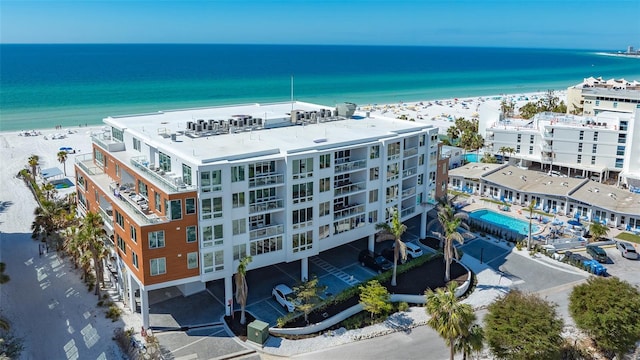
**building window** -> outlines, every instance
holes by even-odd
[[[206,253],[203,256],[203,268],[205,273],[224,270],[224,255],[222,250]]]
[[[321,192],[325,192],[330,190],[330,178],[328,177],[326,178],[320,179],[319,188],[320,188],[319,191]]]
[[[140,180],[138,180],[138,190],[139,194],[144,196],[144,197],[148,199],[148,192],[147,185],[143,182]]]
[[[592,147],[592,153],[597,153],[597,144],[593,144]]]
[[[116,211],[115,212],[116,223],[120,226],[120,228],[124,229],[124,218],[120,212]]]
[[[303,233],[293,234],[292,244],[293,252],[295,253],[300,251],[304,251],[312,248],[313,243],[312,238],[312,231],[308,231]]]
[[[206,198],[201,200],[201,207],[202,219],[219,218],[223,216],[222,211],[222,198],[218,197],[220,198],[206,199]]]
[[[584,143],[579,143],[578,146],[578,152],[582,152],[583,144]]]
[[[617,155],[620,156],[624,156],[625,152],[625,146],[617,146]]]
[[[581,130],[579,133],[579,140],[581,140],[581,142],[584,138],[584,131]]]
[[[532,146],[530,146],[529,149],[529,155],[532,155],[533,154],[533,150],[535,148]]]
[[[313,217],[313,207],[306,208],[297,210],[293,210],[292,215],[292,221],[294,229],[301,228],[306,227],[304,226],[310,225]]]
[[[374,189],[376,190],[370,190],[369,193],[369,203],[377,202],[378,200],[379,193],[378,189]]]
[[[319,215],[320,217],[325,216],[330,214],[330,202],[328,201],[319,204]]]
[[[192,252],[187,254],[187,268],[190,269],[194,269],[198,267],[198,253],[196,252]]]
[[[116,234],[117,239],[117,243],[118,247],[122,252],[122,253],[126,255],[126,245],[124,240],[121,236]]]
[[[138,255],[134,252],[132,250],[132,260],[133,266],[137,269],[139,269],[139,264]]]
[[[238,235],[246,233],[246,220],[247,219],[243,218],[241,219],[237,219],[232,221],[232,230],[233,235]]]
[[[283,246],[282,236],[277,236],[271,238],[260,240],[250,242],[250,255],[254,256],[266,253],[282,250]]]
[[[330,225],[326,224],[328,225],[324,225],[320,226],[318,231],[320,240],[326,238],[328,238],[330,235]]]
[[[423,185],[424,183],[424,174],[418,174],[417,181],[417,185]]]
[[[162,213],[162,211],[161,196],[159,192],[155,192],[154,195],[154,202],[155,208],[158,212]]]
[[[182,200],[171,200],[170,203],[170,216],[171,220],[178,220],[182,218]]]
[[[132,225],[130,225],[130,236],[131,240],[135,243],[137,243],[137,229]]]
[[[393,185],[386,188],[386,203],[389,203],[397,200],[398,198],[398,185]]]
[[[596,132],[598,131],[594,132],[593,139],[593,141],[598,141],[598,132]]]
[[[319,158],[320,164],[320,169],[322,169],[329,168],[331,165],[331,154],[322,154],[324,155],[320,155],[320,160]]]
[[[223,245],[223,226],[224,225],[220,224],[212,226],[203,226],[203,247],[208,247],[216,245]]]
[[[121,142],[124,142],[123,131],[114,127],[112,127],[112,137],[117,140]]]
[[[309,182],[307,183],[295,184],[292,186],[293,196],[293,202],[294,204],[313,200],[313,182]]]
[[[596,157],[594,156],[592,156],[591,159],[591,165],[595,165],[596,161]]]
[[[418,161],[418,165],[420,166],[424,165],[424,154],[420,154]]]
[[[425,136],[424,134],[419,137],[419,146],[425,146],[426,142],[425,143],[426,138],[426,134]]]
[[[240,182],[245,180],[245,166],[243,165],[241,166],[232,166],[231,169],[231,181],[234,182]]]
[[[182,179],[184,183],[188,185],[192,185],[192,172],[191,167],[185,164],[182,164]]]
[[[387,154],[388,160],[391,160],[399,158],[400,154],[400,142],[394,142],[389,144],[388,145],[387,150]]]
[[[379,179],[379,167],[369,168],[369,180],[371,181]]]
[[[521,141],[521,139],[522,135],[520,134],[518,134],[517,137],[517,142],[520,143]]]
[[[234,260],[240,260],[246,257],[247,257],[246,252],[246,244],[241,244],[237,245],[234,245],[233,248],[233,256]]]
[[[134,137],[133,140],[133,146],[134,150],[141,151],[141,141],[138,139]]]
[[[150,249],[161,248],[165,247],[165,234],[163,230],[159,231],[151,232],[148,233],[149,247]]]
[[[245,193],[243,192],[239,192],[241,193],[236,193],[232,194],[232,202],[233,208],[245,207]]]
[[[314,176],[313,175],[313,158],[307,158],[301,159],[293,160],[292,165],[292,169],[293,179],[300,179]]]
[[[371,223],[377,224],[378,222],[378,211],[376,210],[372,211],[371,210],[368,214],[368,218],[370,224]]]
[[[188,198],[186,199],[185,200],[185,207],[186,213],[187,215],[194,214],[196,213],[196,209],[195,198]]]
[[[520,145],[517,145],[516,149],[516,153],[520,153]]]
[[[203,192],[220,191],[222,190],[221,181],[221,170],[215,170],[210,172],[206,171],[201,172],[200,177],[200,187]]]
[[[579,154],[577,156],[577,163],[579,163],[579,165],[582,161],[582,156],[583,155]]]
[[[166,172],[171,172],[171,157],[161,152],[159,152],[159,165],[160,169]]]
[[[253,164],[249,164],[249,177],[250,179],[264,175],[268,175],[276,171],[275,161],[269,161],[265,162],[260,162]]]
[[[378,159],[380,155],[380,147],[379,145],[375,145],[370,147],[370,159]]]
[[[166,273],[166,258],[158,258],[154,259],[150,259],[150,270],[151,276],[161,275]]]
[[[624,163],[624,159],[622,158],[616,158],[615,164],[615,168],[622,168]]]
[[[189,243],[196,242],[197,240],[197,226],[193,225],[194,226],[187,226],[186,229],[186,242]]]

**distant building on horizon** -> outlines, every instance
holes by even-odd
[[[636,81],[628,81],[624,79],[613,79],[605,80],[601,77],[596,78],[590,77],[585,79],[580,83],[572,86],[567,89],[567,114],[580,113],[586,116],[595,116],[602,112],[621,112],[630,113],[640,108],[640,82]]]

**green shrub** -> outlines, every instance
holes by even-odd
[[[117,305],[113,304],[111,304],[106,312],[106,317],[112,320],[112,322],[113,322],[117,321],[120,317],[122,313],[122,311]]]
[[[409,309],[409,306],[407,302],[401,302],[399,303],[398,304],[398,311],[405,312]]]

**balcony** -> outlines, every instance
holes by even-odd
[[[281,199],[274,200],[255,203],[249,205],[249,213],[251,214],[255,213],[276,210],[280,210],[284,208],[284,201]]]
[[[411,148],[404,150],[404,154],[403,152],[404,158],[405,158],[417,155],[418,151],[418,148],[416,147],[412,148]]]
[[[102,167],[97,165],[93,162],[92,154],[86,154],[84,155],[80,155],[75,158],[75,163],[85,172],[90,175],[95,175],[104,174],[104,171]]]
[[[250,178],[249,181],[249,187],[251,188],[264,186],[271,185],[280,185],[284,184],[284,175],[280,174],[273,174],[271,175],[263,175],[258,177]]]
[[[250,230],[249,234],[250,240],[254,240],[259,238],[268,237],[279,235],[282,235],[284,232],[284,225],[267,225],[269,226],[258,227]]]
[[[353,204],[354,205],[342,206],[334,206],[334,221],[349,217],[355,215],[360,214],[365,212],[365,205]]]
[[[95,135],[91,135],[92,142],[96,144],[109,152],[116,152],[125,150],[125,143],[113,140],[110,134],[106,133]]]
[[[99,213],[101,216],[105,224],[109,225],[112,230],[114,226],[113,220],[112,209],[103,209],[102,207],[98,207],[99,211]]]
[[[334,169],[334,173],[336,174],[358,170],[366,168],[366,160],[355,160],[357,161],[346,162],[335,166]]]
[[[365,190],[366,188],[366,182],[357,182],[359,183],[352,184],[348,184],[344,186],[339,187],[334,189],[334,195],[335,197],[342,196]]]
[[[140,224],[147,225],[167,222],[170,220],[165,216],[160,216],[148,209],[148,201],[142,196],[126,189],[122,190],[116,188],[114,184],[110,184],[109,188],[114,197],[119,200],[116,204],[123,205],[127,209]]]
[[[411,206],[411,207],[403,209],[402,209],[401,213],[401,217],[405,217],[411,215],[415,212],[415,206]]]
[[[415,187],[413,187],[402,191],[402,199],[404,199],[413,195],[417,192],[416,191]]]
[[[404,178],[418,174],[417,173],[417,167],[412,167],[403,171],[403,178]]]
[[[166,173],[148,162],[145,156],[131,158],[131,164],[149,178],[157,181],[153,183],[158,185],[168,192],[177,192],[196,191],[196,186],[184,184],[181,176],[171,173]]]

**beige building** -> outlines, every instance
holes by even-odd
[[[615,79],[603,80],[601,77],[597,78],[590,77],[585,79],[579,84],[572,86],[567,89],[567,113],[570,114],[582,110],[582,114],[586,116],[594,116],[605,111],[630,113],[640,107],[640,82],[636,81],[629,81],[622,79]]]

